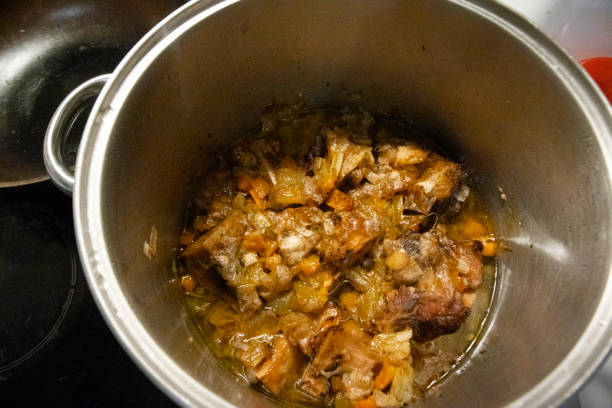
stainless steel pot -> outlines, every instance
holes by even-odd
[[[115,71],[98,98],[88,123],[78,157],[74,189],[74,215],[81,258],[95,299],[117,337],[138,364],[173,399],[184,406],[235,407],[269,407],[277,403],[245,386],[223,370],[200,342],[185,309],[171,267],[188,190],[187,181],[211,153],[241,131],[257,125],[259,112],[273,101],[292,102],[300,98],[312,105],[337,105],[356,100],[369,109],[398,109],[441,143],[459,153],[480,178],[480,186],[495,215],[498,229],[510,249],[499,258],[500,277],[492,313],[481,340],[458,370],[444,380],[425,401],[417,404],[429,407],[538,407],[558,405],[576,390],[598,366],[612,345],[611,208],[612,113],[601,94],[580,68],[551,41],[519,17],[495,3],[483,0],[306,0],[192,1],[164,20],[138,43]],[[66,101],[49,130],[46,152],[49,159],[64,117],[69,117],[71,101]],[[147,258],[142,245],[157,249]]]

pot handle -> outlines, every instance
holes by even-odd
[[[49,123],[45,136],[43,150],[43,155],[45,166],[50,177],[53,182],[60,190],[70,196],[74,186],[74,170],[69,168],[64,161],[62,157],[62,152],[69,130],[85,102],[89,100],[93,97],[97,97],[112,74],[104,74],[88,80],[77,87],[67,96],[64,99],[54,113]]]

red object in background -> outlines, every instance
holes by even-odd
[[[586,59],[581,61],[583,67],[591,76],[606,96],[609,102],[612,104],[612,57],[598,57]]]

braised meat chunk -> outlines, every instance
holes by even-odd
[[[415,384],[427,359],[420,354],[432,340],[459,330],[470,314],[476,296],[485,279],[482,263],[494,257],[497,246],[489,219],[461,166],[441,156],[421,140],[405,139],[415,133],[413,128],[403,132],[397,121],[358,110],[327,111],[277,107],[264,112],[261,130],[236,142],[197,182],[195,193],[188,206],[190,215],[180,239],[179,261],[187,305],[213,352],[245,379],[275,395],[295,401],[358,407],[399,407],[411,402],[423,386]]]
[[[290,344],[281,336],[277,336],[273,346],[272,354],[260,365],[256,372],[257,378],[271,391],[276,394],[279,394],[291,379],[291,374],[296,374],[298,366],[298,357]]]

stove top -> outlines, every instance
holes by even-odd
[[[63,406],[86,407],[170,407],[175,405],[148,380],[122,349],[100,315],[90,294],[80,267],[73,235],[71,201],[48,182],[2,191],[0,202],[0,297],[13,300],[0,304],[0,337],[3,341],[0,347],[0,400],[14,407]]]

